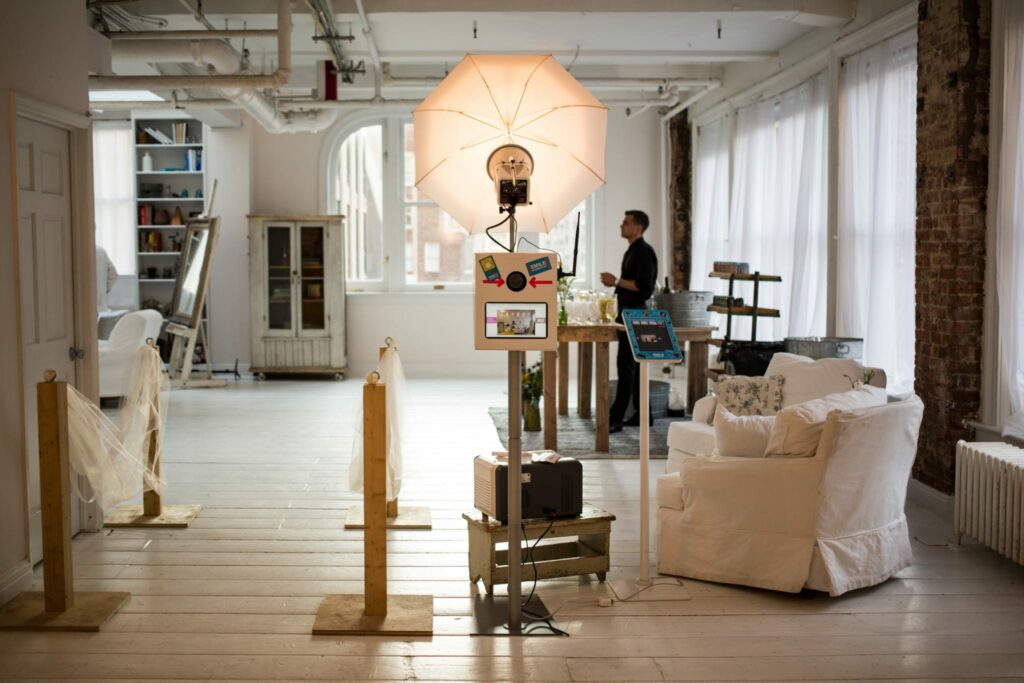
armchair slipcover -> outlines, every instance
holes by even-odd
[[[117,321],[108,340],[99,340],[99,374],[101,398],[121,397],[128,388],[124,384],[131,369],[138,361],[137,351],[151,338],[155,340],[160,334],[164,318],[159,312],[149,309],[130,312]]]
[[[659,476],[657,527],[658,570],[663,573],[798,593],[804,586],[835,595],[882,582],[913,562],[904,508],[911,467],[915,457],[923,404],[916,396],[902,402],[851,411],[834,411],[829,415],[815,455],[810,458],[729,458],[717,456],[688,457],[681,471]]]

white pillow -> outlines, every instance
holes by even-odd
[[[766,416],[754,415],[740,416],[734,415],[719,404],[714,417],[715,439],[715,448],[719,455],[737,457],[763,457],[766,449],[776,416]]]
[[[785,408],[775,416],[774,424],[765,451],[765,457],[810,457],[815,455],[825,421],[829,413],[836,410],[843,411],[885,405],[887,401],[887,395],[884,389],[867,385],[853,390],[833,394]]]
[[[784,376],[783,408],[837,393],[849,391],[857,380],[862,380],[863,368],[858,362],[852,359],[825,358],[816,360],[795,354],[785,353],[775,353],[772,358],[764,375],[780,375]]]

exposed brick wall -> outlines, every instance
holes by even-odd
[[[926,405],[913,477],[948,494],[953,491],[956,440],[969,437],[962,420],[976,417],[980,406],[981,345],[984,287],[990,45],[991,0],[919,0],[918,49],[916,323],[916,352],[915,389]]]
[[[692,165],[691,132],[687,112],[684,111],[670,121],[670,150],[671,166],[670,193],[672,212],[670,219],[672,254],[669,274],[673,290],[688,289],[690,276],[692,251]]]

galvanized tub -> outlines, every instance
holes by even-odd
[[[823,358],[844,358],[858,360],[862,359],[863,347],[863,338],[829,337],[786,337],[784,340],[786,352],[805,356],[816,359]]]
[[[710,325],[710,313],[706,308],[711,304],[714,293],[709,291],[681,291],[677,292],[656,292],[653,297],[653,307],[668,311],[674,326],[679,327],[705,327]]]

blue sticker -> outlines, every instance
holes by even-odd
[[[542,257],[526,263],[526,265],[530,275],[535,275],[552,269],[551,260],[547,257]]]

